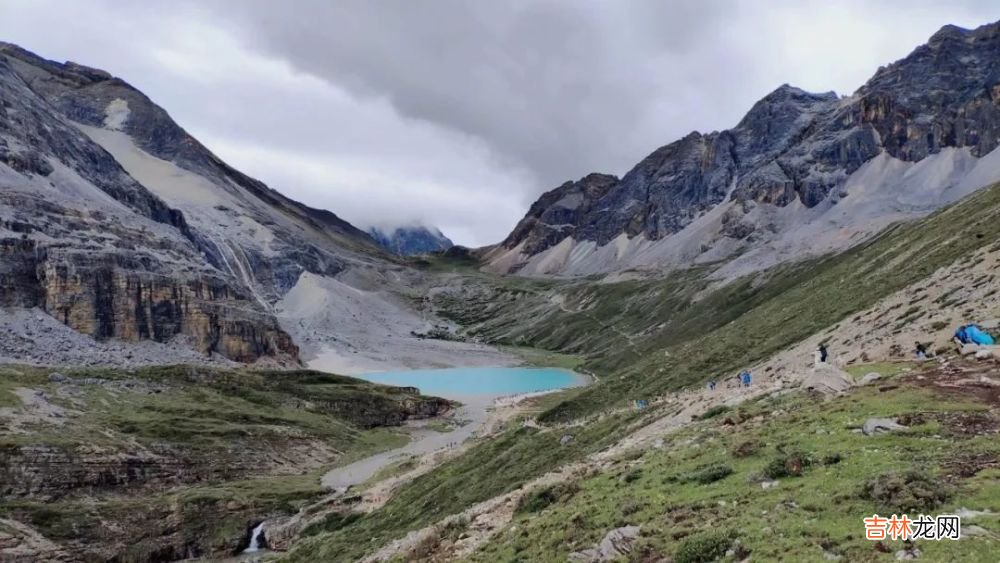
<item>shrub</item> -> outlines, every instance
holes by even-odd
[[[733,473],[733,469],[726,465],[716,465],[704,466],[695,471],[691,476],[689,480],[704,484],[709,484],[724,479]]]
[[[621,514],[625,517],[630,516],[640,511],[645,508],[645,504],[637,500],[633,499],[629,499],[622,504],[621,509]]]
[[[727,405],[718,405],[708,409],[699,417],[703,420],[707,420],[715,417],[727,412],[732,409]]]
[[[822,461],[823,465],[834,465],[839,463],[843,460],[843,456],[839,453],[835,452],[825,456]]]
[[[761,445],[760,441],[754,440],[748,440],[735,445],[731,450],[731,455],[736,458],[744,458],[754,455]]]
[[[728,533],[722,532],[710,532],[691,536],[684,540],[678,548],[675,554],[675,563],[708,563],[724,557],[732,541]]]
[[[801,476],[804,468],[809,466],[811,461],[805,454],[793,453],[775,458],[764,467],[763,475],[771,479],[792,476]]]
[[[528,513],[539,512],[551,505],[560,502],[565,502],[574,496],[579,490],[579,485],[574,482],[567,482],[539,488],[523,496],[520,500],[517,507],[516,512],[521,513]]]
[[[888,473],[866,482],[862,488],[860,496],[864,499],[874,501],[879,504],[881,508],[889,512],[912,512],[932,510],[944,504],[952,496],[953,491],[951,487],[929,475],[915,471],[911,471],[904,473]]]
[[[944,329],[948,327],[950,323],[947,321],[935,321],[930,324],[930,328],[935,331]]]
[[[623,482],[627,483],[631,483],[641,478],[643,474],[642,468],[637,467],[625,473],[622,477]]]

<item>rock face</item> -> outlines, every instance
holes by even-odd
[[[574,182],[567,182],[555,189],[544,194],[532,205],[527,214],[517,225],[501,246],[512,248],[523,242],[523,249],[525,253],[533,255],[553,246],[573,232],[575,225],[586,225],[596,205],[620,181],[616,176],[594,173]]]
[[[441,231],[432,227],[416,226],[400,227],[392,229],[370,228],[367,233],[382,247],[396,255],[407,256],[425,254],[446,250],[454,246],[451,240],[446,237]]]
[[[274,317],[255,307],[249,290],[209,271],[197,276],[175,279],[153,259],[126,252],[91,253],[74,249],[48,247],[33,240],[14,240],[0,241],[0,266],[12,263],[17,267],[0,284],[5,290],[0,298],[0,306],[39,307],[74,330],[99,339],[116,338],[128,341],[147,339],[166,341],[178,335],[191,336],[196,348],[205,353],[216,352],[236,361],[251,362],[262,356],[297,356],[297,349],[290,337],[280,329]]]
[[[839,98],[834,93],[812,94],[785,84],[758,101],[734,129],[706,134],[694,132],[653,152],[621,178],[595,173],[542,195],[506,240],[485,255],[496,270],[532,273],[585,274],[652,265],[681,265],[695,260],[714,261],[774,242],[810,221],[818,224],[837,214],[841,224],[861,234],[871,234],[864,223],[885,226],[885,217],[899,218],[900,213],[925,213],[1000,177],[1000,165],[975,166],[1000,144],[1000,24],[990,24],[971,31],[948,25],[904,59],[882,68],[851,97]],[[797,234],[798,238],[840,236],[827,227]],[[837,213],[833,207],[845,197],[860,208]],[[844,236],[843,246],[863,237]],[[937,156],[922,168],[911,165]],[[671,241],[673,249],[665,250],[659,241]],[[964,177],[977,186],[962,185]]]
[[[0,519],[0,561],[7,563],[31,563],[42,560],[47,561],[72,561],[73,559],[64,549],[47,539],[29,526],[15,520],[5,519]]]
[[[354,264],[367,264],[385,257],[368,236],[331,213],[303,206],[229,167],[176,124],[165,111],[122,80],[102,71],[75,64],[47,61],[16,46],[0,42],[0,306],[39,308],[76,330],[99,339],[168,341],[181,334],[203,353],[217,353],[238,361],[253,361],[264,356],[295,360],[299,351],[271,314],[271,305],[293,286],[304,271],[333,276]]]
[[[205,460],[166,449],[162,452],[136,451],[129,453],[98,447],[81,447],[67,448],[51,446],[26,446],[6,446],[0,450],[0,470],[4,479],[0,492],[6,497],[59,498],[71,493],[125,492],[151,486],[162,488],[187,483],[220,480],[248,474],[255,468],[252,463],[242,462],[235,455],[224,465],[214,465]]]

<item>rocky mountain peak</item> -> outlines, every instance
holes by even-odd
[[[969,30],[947,25],[905,58],[882,68],[851,97],[840,99],[834,92],[811,93],[785,83],[759,100],[733,129],[705,134],[694,132],[655,150],[613,185],[603,188],[599,199],[568,213],[557,202],[576,185],[571,182],[541,196],[500,248],[489,253],[498,269],[587,274],[654,264],[676,266],[700,259],[715,261],[769,245],[826,213],[838,215],[826,224],[848,225],[848,241],[861,240],[891,216],[922,214],[957,197],[961,190],[951,190],[974,164],[1000,145],[1000,22]],[[899,180],[866,178],[864,194],[852,198],[858,208],[851,216],[831,210],[848,192],[853,174],[882,154],[899,161],[898,171],[938,154],[957,162],[939,165],[952,173],[932,172],[933,166],[925,167],[929,185],[921,187],[916,206],[888,187]],[[793,258],[814,249],[798,240],[786,243],[802,250],[783,252]],[[822,236],[823,229],[816,226],[809,236]],[[683,242],[669,244],[684,231]],[[983,171],[983,184],[993,177]]]
[[[760,100],[753,106],[744,119],[753,115],[755,111],[760,111],[761,108],[780,106],[791,106],[803,108],[807,108],[820,103],[838,100],[836,93],[832,91],[821,93],[812,93],[786,83],[775,89]]]
[[[759,129],[760,124],[769,124],[779,122],[793,121],[799,117],[827,106],[832,102],[836,102],[838,98],[835,92],[817,93],[811,93],[796,87],[785,84],[770,93],[754,104],[737,126],[737,128]]]
[[[938,48],[949,42],[967,40],[975,31],[951,24],[947,24],[943,26],[928,39],[927,46],[933,48]]]
[[[417,224],[394,227],[372,227],[368,229],[368,234],[381,246],[394,254],[402,256],[408,256],[424,254],[445,250],[454,246],[453,242],[437,228]]]
[[[580,219],[588,214],[595,204],[599,201],[618,183],[619,179],[613,175],[598,173],[591,173],[576,181],[568,181],[556,188],[545,193],[532,205],[527,214],[517,225],[501,246],[511,248],[523,243],[525,251],[531,253],[543,250],[551,246],[566,236],[565,231],[568,226],[575,225]]]

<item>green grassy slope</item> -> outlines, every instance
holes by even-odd
[[[647,397],[722,376],[768,357],[794,343],[840,321],[983,246],[994,245],[1000,236],[1000,187],[988,188],[923,220],[891,227],[876,238],[839,255],[778,267],[737,280],[709,292],[704,270],[697,269],[673,275],[667,279],[601,283],[503,280],[498,300],[440,301],[442,308],[461,321],[475,323],[472,330],[485,338],[586,355],[585,367],[607,377],[572,401],[560,406],[543,418],[550,421],[568,420],[640,397]],[[563,301],[563,307],[552,306],[553,294]]]
[[[545,411],[538,419],[546,424],[571,421],[628,401],[687,386],[759,361],[875,303],[879,299],[987,246],[996,244],[1000,233],[1000,187],[994,186],[920,221],[894,227],[874,239],[841,255],[780,267],[736,281],[695,300],[707,283],[698,272],[690,272],[665,280],[647,280],[607,284],[512,279],[492,280],[478,273],[462,293],[441,296],[435,304],[488,340],[587,354],[586,367],[598,371],[602,381]],[[340,553],[356,555],[370,549],[351,540],[357,537],[375,537],[372,547],[474,503],[515,488],[530,479],[598,449],[620,437],[629,418],[609,417],[580,433],[572,448],[557,448],[558,433],[518,431],[496,441],[477,445],[467,456],[415,480],[388,505],[332,533],[319,535],[292,552],[293,561]]]
[[[574,440],[568,445],[559,445],[561,435],[530,428],[514,429],[497,438],[482,442],[460,458],[448,462],[429,473],[418,477],[395,494],[385,507],[351,522],[339,530],[309,538],[295,545],[289,557],[293,561],[355,561],[371,549],[401,535],[402,531],[423,527],[478,502],[503,493],[569,459],[612,443],[617,439],[616,430],[623,425],[636,419],[636,414],[626,414],[589,425],[573,432]],[[372,538],[368,544],[357,542],[358,537]]]
[[[664,332],[643,344],[648,353],[635,362],[623,362],[626,379],[610,380],[609,384],[617,387],[610,393],[626,396],[644,396],[704,381],[710,377],[722,375],[767,358],[794,343],[869,307],[887,295],[925,278],[937,269],[969,256],[981,247],[996,245],[1000,235],[1000,186],[993,186],[923,220],[892,227],[873,240],[837,256],[786,267],[762,274],[768,279],[742,280],[723,288],[703,303],[698,303],[686,311],[681,320],[694,330]],[[734,309],[743,312],[717,329],[698,335],[696,319],[730,318]],[[579,402],[550,418],[563,418],[601,406],[599,400],[587,405],[583,396]],[[662,350],[670,351],[670,359],[663,358]],[[607,397],[607,391],[594,389]]]
[[[471,561],[565,561],[570,552],[582,550],[600,541],[608,530],[627,525],[641,525],[642,531],[630,561],[652,561],[671,556],[676,561],[711,561],[733,547],[740,555],[729,559],[823,561],[825,553],[850,561],[889,561],[905,545],[900,541],[886,542],[887,554],[876,550],[873,542],[865,539],[862,518],[874,514],[954,514],[960,507],[993,513],[962,522],[989,530],[1000,530],[1000,444],[995,438],[997,397],[984,397],[979,387],[936,387],[911,373],[881,387],[865,387],[819,406],[815,398],[799,393],[761,399],[707,421],[698,422],[671,436],[664,448],[624,457],[609,471],[558,486],[557,495],[538,490],[519,509],[512,523],[482,550],[474,554]],[[997,541],[984,537],[972,537],[958,542],[918,542],[925,561],[995,561]],[[911,426],[905,432],[866,436],[855,431],[868,417],[899,416]],[[778,484],[764,489],[760,482],[773,480]],[[944,378],[934,373],[936,383]]]

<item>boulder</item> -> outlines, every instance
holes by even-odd
[[[831,364],[825,363],[820,363],[813,368],[810,374],[803,380],[802,387],[809,390],[817,391],[826,395],[836,395],[844,392],[853,385],[853,380],[848,374]]]
[[[610,530],[599,543],[592,548],[569,554],[569,561],[581,563],[604,563],[614,561],[630,553],[634,543],[640,532],[640,526],[626,526]]]
[[[273,550],[280,551],[287,551],[296,536],[304,527],[308,523],[301,517],[301,513],[293,516],[276,518],[268,522],[266,527],[268,547]]]
[[[999,536],[997,534],[977,525],[962,525],[961,529],[963,538],[976,537],[982,537],[991,539],[995,539]]]
[[[988,330],[1000,328],[1000,319],[992,319],[984,321],[977,324],[982,328]]]
[[[907,427],[899,424],[894,419],[875,418],[871,418],[866,420],[862,428],[862,433],[867,436],[870,436],[879,433],[898,431],[907,429]]]
[[[559,442],[561,446],[564,446],[570,444],[574,439],[575,438],[571,435],[568,434],[561,437]]]
[[[861,378],[859,385],[866,385],[871,383],[881,378],[881,374],[876,372],[870,372]]]

